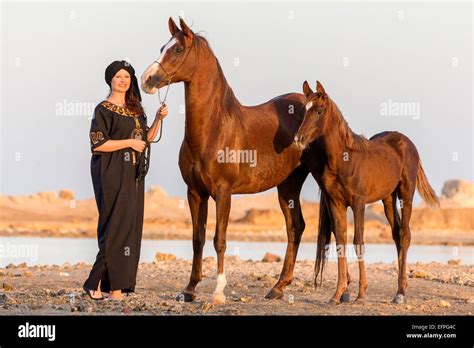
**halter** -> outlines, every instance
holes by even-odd
[[[146,145],[143,153],[138,164],[138,172],[136,180],[136,185],[138,188],[138,181],[144,179],[149,169],[150,158],[151,152],[151,143],[157,143],[161,140],[162,136],[163,128],[163,119],[161,119],[161,123],[160,132],[158,139],[154,141],[150,142],[146,138]],[[158,99],[161,106],[165,104],[168,94],[172,78],[173,78],[180,69],[186,60],[193,47],[193,41],[191,44],[184,58],[176,70],[170,75],[159,61],[155,59],[154,63],[157,63],[160,68],[164,71],[167,78],[167,83],[165,95],[163,100],[161,100],[160,89],[158,89]]]

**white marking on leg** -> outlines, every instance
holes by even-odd
[[[222,274],[218,274],[216,287],[213,294],[213,303],[216,304],[224,304],[226,298],[224,294],[224,289],[227,283],[225,274],[223,272]]]

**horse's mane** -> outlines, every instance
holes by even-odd
[[[334,102],[329,98],[333,115],[334,115],[337,121],[337,125],[334,125],[338,128],[338,132],[343,142],[348,149],[355,151],[361,151],[367,148],[370,141],[363,136],[354,133],[343,116],[342,113]]]
[[[198,60],[203,59],[202,53],[206,53],[212,56],[215,60],[217,68],[217,76],[215,76],[215,85],[222,87],[222,96],[220,99],[220,104],[221,110],[225,110],[227,114],[235,116],[240,116],[242,115],[240,107],[241,105],[227,81],[226,79],[219,61],[215,55],[207,39],[201,35],[195,32],[194,36],[193,45],[198,51],[197,57]]]

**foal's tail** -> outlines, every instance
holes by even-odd
[[[325,197],[322,192],[320,197],[319,218],[318,234],[317,249],[315,267],[315,277],[314,284],[316,289],[318,287],[318,283],[317,279],[319,274],[321,275],[320,278],[319,286],[323,285],[322,284],[322,274],[325,262],[326,256],[326,246],[330,244],[331,234],[331,219]]]
[[[438,207],[440,206],[440,202],[433,189],[430,185],[424,171],[422,166],[421,161],[419,161],[417,174],[416,181],[416,187],[420,195],[427,205],[431,206]]]

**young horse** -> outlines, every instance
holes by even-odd
[[[438,205],[439,202],[424,173],[416,147],[405,135],[397,132],[383,132],[374,136],[368,140],[352,132],[336,105],[326,93],[322,85],[317,81],[317,90],[314,94],[305,80],[303,90],[306,97],[306,111],[305,118],[294,139],[297,145],[302,149],[318,138],[324,153],[325,161],[324,169],[317,178],[322,190],[322,197],[327,198],[321,204],[316,266],[315,267],[315,285],[317,285],[317,276],[323,270],[325,254],[330,242],[332,229],[335,235],[338,254],[338,279],[336,292],[330,301],[332,303],[349,300],[348,286],[349,280],[348,269],[345,255],[346,239],[346,209],[351,206],[354,217],[354,238],[353,243],[359,258],[359,293],[356,301],[363,302],[367,286],[363,254],[364,243],[363,237],[365,205],[382,199],[385,213],[392,230],[392,235],[397,247],[399,272],[397,293],[393,301],[398,304],[404,302],[407,286],[406,259],[411,237],[409,225],[413,198],[416,187],[424,201],[430,205]],[[401,222],[397,208],[397,198],[401,200]]]
[[[202,277],[202,257],[206,228],[208,201],[210,195],[216,202],[216,230],[214,238],[214,246],[217,253],[217,284],[213,298],[214,303],[225,303],[224,289],[226,282],[224,271],[224,254],[226,247],[226,232],[231,204],[231,195],[236,194],[261,192],[277,186],[280,206],[285,216],[288,242],[283,268],[279,280],[268,294],[266,298],[282,298],[283,288],[291,282],[297,251],[305,225],[301,211],[299,197],[301,188],[310,170],[306,165],[299,165],[302,152],[293,142],[293,138],[304,117],[304,95],[295,93],[283,95],[257,106],[244,106],[240,104],[226,80],[219,63],[205,39],[192,31],[180,17],[181,30],[170,17],[169,26],[172,37],[162,49],[160,58],[151,64],[142,75],[142,90],[151,94],[170,83],[185,82],[185,135],[179,155],[179,165],[182,176],[188,187],[188,196],[193,228],[193,260],[190,282],[176,300],[192,301],[195,297],[195,289]],[[221,155],[232,151],[242,154],[254,154],[257,163],[250,164],[231,157],[224,161]]]

